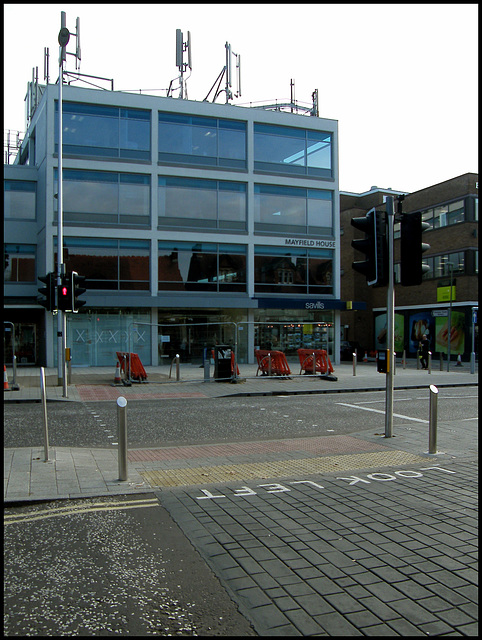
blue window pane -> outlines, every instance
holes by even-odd
[[[36,183],[27,181],[15,180],[4,180],[4,191],[22,191],[35,193],[36,189]]]

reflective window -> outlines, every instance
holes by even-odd
[[[246,168],[246,123],[233,120],[199,117],[159,112],[159,162],[193,164],[209,166],[221,166],[235,168]]]
[[[63,154],[97,156],[109,158],[123,158],[135,160],[150,160],[150,111],[67,102],[63,102],[62,116],[63,130]],[[55,130],[56,141],[55,149],[58,153],[58,126]],[[56,102],[56,112],[58,118],[58,102]]]
[[[5,219],[27,220],[36,220],[36,182],[16,180],[4,180],[4,215]]]
[[[67,272],[75,271],[86,277],[85,285],[86,289],[103,290],[149,290],[150,275],[149,271],[150,241],[138,240],[129,240],[82,238],[66,238],[64,240],[64,260]],[[57,258],[55,254],[54,263],[56,264]]]
[[[439,205],[423,211],[422,216],[423,221],[429,223],[432,229],[440,228],[466,221],[465,220],[465,204],[463,200],[460,200],[455,202]]]
[[[293,233],[329,236],[333,236],[333,208],[331,191],[267,185],[254,185],[255,199],[255,231],[273,233]]]
[[[314,249],[297,249],[291,248],[287,250],[281,247],[256,246],[255,251],[255,262],[254,266],[255,288],[255,293],[265,293],[316,294],[331,295],[333,291],[333,252],[328,250]]]
[[[31,283],[35,282],[36,278],[35,268],[36,266],[36,245],[4,244],[4,282]]]
[[[246,293],[246,247],[242,245],[218,244],[212,243],[166,242],[159,241],[158,246],[158,274],[159,280],[158,287],[160,291],[194,291],[233,292]]]
[[[224,181],[170,177],[159,177],[158,200],[159,226],[241,230],[246,230],[246,184]]]
[[[150,225],[150,176],[135,174],[73,170],[63,170],[63,201],[64,221],[68,223],[112,225]],[[54,177],[57,184],[58,178],[58,172],[54,169]],[[59,205],[55,199],[55,212]],[[58,193],[58,184],[55,189]]]
[[[333,177],[332,164],[332,134],[327,132],[321,132],[309,130],[261,124],[254,124],[254,166],[256,170],[268,172],[278,172],[325,177]]]

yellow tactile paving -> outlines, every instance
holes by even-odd
[[[368,469],[426,463],[426,458],[401,451],[386,451],[383,452],[330,456],[292,460],[220,465],[191,467],[172,469],[162,469],[147,471],[139,471],[143,478],[153,487],[170,487],[207,484],[218,482],[241,481],[278,478],[312,474],[352,471],[359,469]]]

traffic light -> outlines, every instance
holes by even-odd
[[[57,309],[55,296],[56,286],[56,273],[50,273],[45,276],[37,278],[47,286],[38,289],[38,292],[44,297],[41,299],[37,298],[38,303],[42,306],[49,311],[54,311]]]
[[[80,300],[79,296],[87,290],[81,286],[87,277],[79,275],[76,271],[71,273],[72,278],[73,304],[73,312],[77,313],[80,307],[86,304],[86,300]]]
[[[367,284],[371,286],[378,287],[387,285],[389,277],[388,256],[387,226],[384,212],[378,212],[373,208],[363,217],[359,217],[351,219],[351,225],[360,230],[365,231],[365,239],[354,239],[351,244],[353,248],[365,254],[367,258],[363,261],[357,261],[352,263],[353,269],[366,276]]]
[[[422,233],[431,226],[427,223],[422,221],[422,215],[420,211],[413,213],[403,213],[401,219],[401,235],[400,254],[401,264],[400,268],[401,272],[401,285],[406,286],[421,285],[423,274],[431,268],[426,264],[422,263],[422,254],[430,248],[430,245],[422,242]]]
[[[62,276],[61,283],[58,289],[58,308],[63,311],[77,313],[79,308],[87,302],[84,300],[80,300],[79,296],[87,290],[80,286],[85,280],[85,276],[80,276],[76,271]]]
[[[72,286],[72,279],[70,274],[65,274],[61,276],[61,283],[58,287],[58,309],[61,311],[72,311],[73,307]]]

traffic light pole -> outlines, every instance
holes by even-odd
[[[58,110],[59,118],[58,122],[59,126],[58,143],[58,225],[57,248],[57,283],[59,291],[62,282],[62,277],[65,268],[63,262],[63,169],[62,162],[63,140],[63,128],[62,124],[63,116],[62,110],[63,88],[63,65],[65,54],[65,48],[69,37],[65,37],[66,23],[66,16],[65,12],[61,12],[61,29],[59,35],[59,42],[60,46],[59,55],[59,99]],[[58,386],[63,385],[63,397],[67,397],[67,381],[65,373],[66,322],[66,317],[64,312],[59,309],[57,315]]]
[[[395,362],[394,355],[394,308],[395,304],[394,285],[394,207],[393,196],[387,196],[386,202],[386,206],[388,226],[388,269],[389,275],[387,297],[387,350],[386,396],[385,413],[385,437],[392,437],[393,417],[393,395],[394,391],[393,374],[393,370]]]

